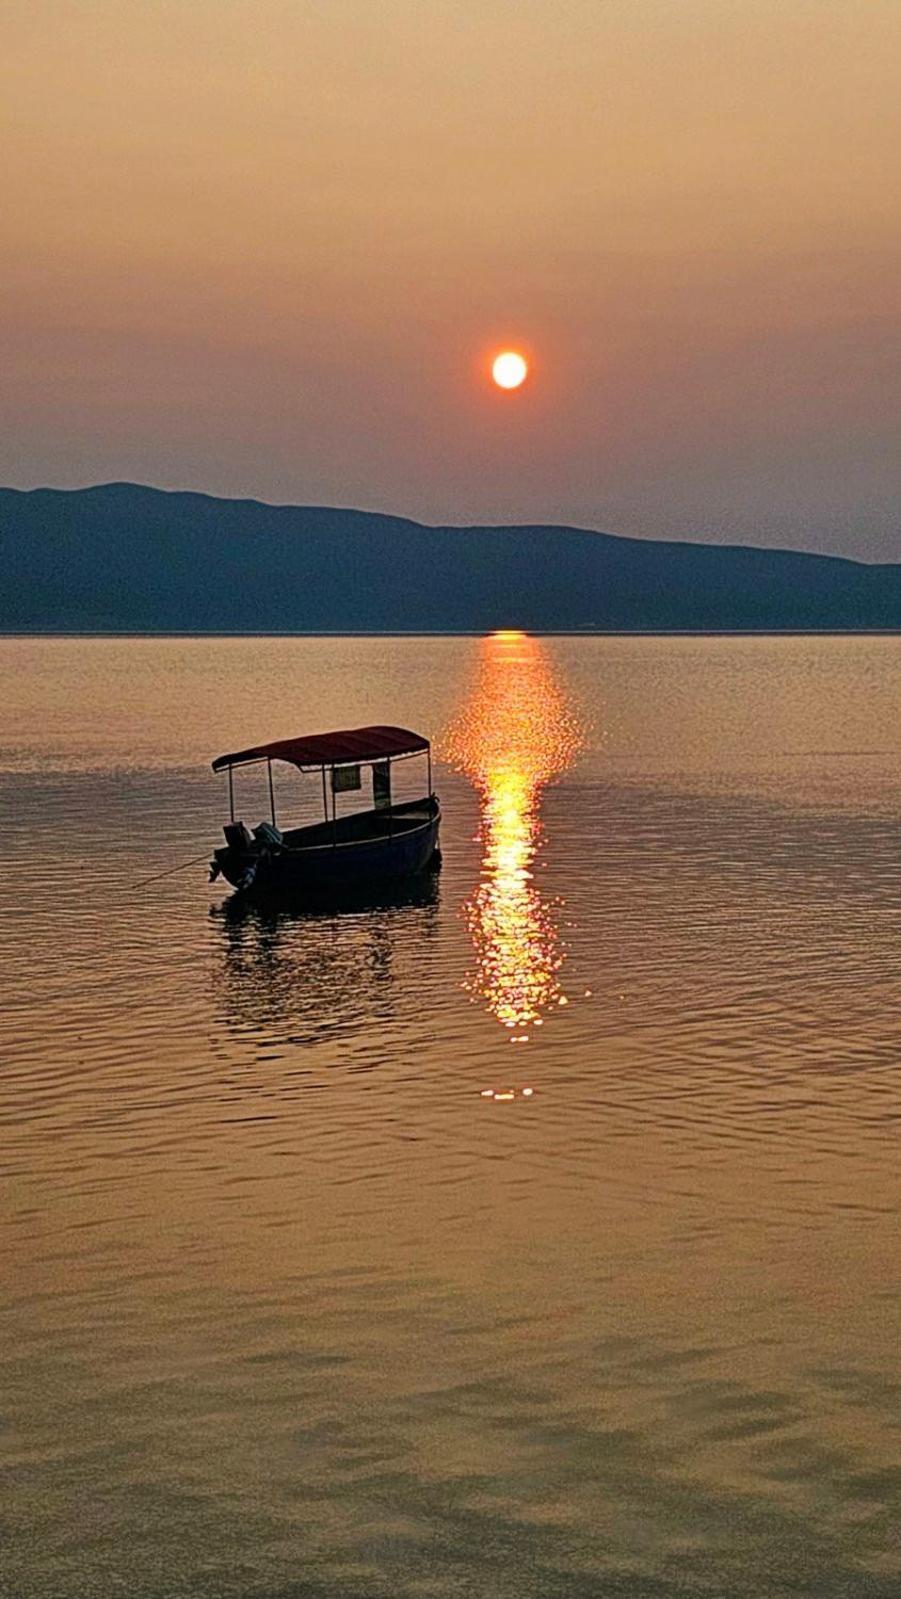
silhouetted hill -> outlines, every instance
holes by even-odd
[[[536,630],[598,629],[621,630],[901,629],[901,566],[870,566],[843,559],[776,550],[643,540],[557,526],[429,527],[390,516],[315,507],[282,507],[115,483],[85,490],[0,491],[0,631],[345,631],[486,630],[509,625]]]

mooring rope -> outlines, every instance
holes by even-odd
[[[195,865],[202,861],[209,860],[210,854],[209,848],[202,854],[165,871],[150,876],[128,885],[129,888],[138,888],[171,875],[190,866]]]

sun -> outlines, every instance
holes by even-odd
[[[492,374],[494,382],[501,388],[509,390],[519,388],[525,380],[529,370],[527,361],[519,352],[508,350],[497,355],[492,364]]]

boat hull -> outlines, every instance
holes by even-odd
[[[351,894],[371,886],[404,880],[436,868],[440,861],[438,849],[440,816],[438,810],[420,825],[382,836],[308,846],[256,851],[239,851],[229,848],[216,850],[214,858],[225,879],[241,893],[254,898],[298,899]]]

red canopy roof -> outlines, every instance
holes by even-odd
[[[277,741],[217,757],[212,764],[214,770],[265,759],[277,759],[302,767],[365,762],[416,753],[428,749],[429,741],[418,733],[392,726],[374,726],[313,735]]]

